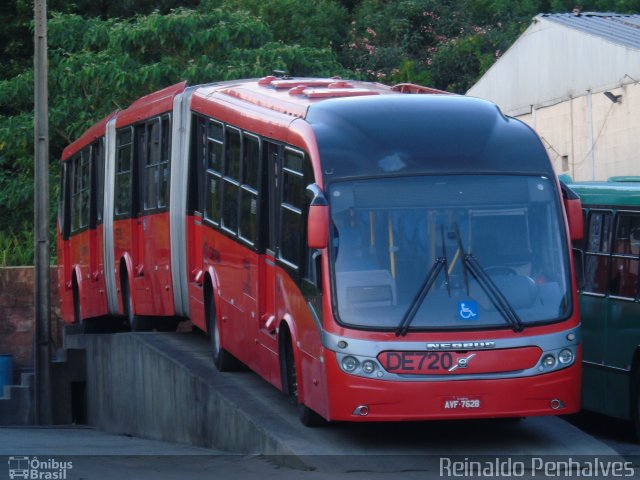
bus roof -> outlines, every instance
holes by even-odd
[[[545,148],[533,130],[518,120],[504,116],[495,104],[481,99],[456,95],[387,95],[331,100],[310,106],[306,119],[314,130],[325,174],[325,183],[340,178],[385,175],[436,174],[515,174],[555,176]]]
[[[225,95],[262,108],[300,118],[305,118],[311,106],[330,99],[353,97],[407,94],[443,94],[450,95],[449,92],[411,84],[399,84],[393,87],[378,83],[349,80],[345,80],[338,78],[294,78],[269,76],[261,79],[242,80],[225,82],[198,87],[194,95],[194,104],[205,101],[213,96],[219,97]]]
[[[568,183],[568,186],[579,195],[583,205],[594,206],[601,206],[636,207],[640,206],[640,177],[612,177],[607,181],[589,181]]]

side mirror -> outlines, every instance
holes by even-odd
[[[582,240],[584,235],[584,230],[583,217],[581,203],[579,196],[570,188],[565,183],[561,182],[564,206],[569,226],[570,240],[573,242]]]
[[[307,222],[307,242],[309,247],[313,249],[323,249],[327,247],[328,243],[329,223],[330,225],[329,212],[329,207],[326,198],[318,185],[314,183],[307,186],[306,191],[307,196],[311,199]]]

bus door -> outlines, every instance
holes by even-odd
[[[169,164],[171,127],[169,115],[164,115],[160,118],[154,118],[146,124],[145,138],[146,142],[144,160],[139,166],[142,179],[142,214],[138,225],[139,243],[139,263],[142,267],[142,275],[145,291],[143,295],[149,300],[147,314],[164,315],[173,313],[173,295],[171,289],[169,221],[167,210],[169,195]]]
[[[265,248],[265,254],[260,256],[259,267],[259,301],[258,324],[259,343],[275,354],[277,353],[276,329],[278,322],[275,305],[276,290],[276,256],[278,224],[279,217],[278,212],[280,193],[279,176],[282,153],[282,146],[273,142],[263,141],[262,150],[262,171],[267,173],[262,175],[263,180],[262,185],[263,198],[261,200],[260,222],[262,226],[261,231]]]
[[[103,246],[103,209],[104,187],[104,147],[103,140],[101,139],[90,146],[91,168],[91,184],[89,254],[90,297],[87,307],[92,310],[96,309],[93,315],[103,314],[106,308],[106,295],[104,289],[104,280],[100,281],[104,277]]]
[[[133,282],[130,293],[134,299],[135,313],[142,315],[149,315],[151,306],[151,299],[147,292],[147,277],[145,277],[144,248],[142,241],[144,237],[145,219],[143,215],[142,196],[140,192],[142,188],[142,177],[144,170],[146,151],[146,124],[142,124],[134,126],[134,146],[135,152],[134,157],[135,161],[132,166],[131,207],[131,219],[130,238],[127,247],[131,259]]]
[[[217,201],[207,207],[208,189],[212,188],[217,191],[218,182],[213,170],[208,173],[207,168],[215,168],[219,171],[219,165],[222,149],[222,134],[214,135],[208,131],[208,120],[195,115],[192,121],[192,131],[187,200],[187,268],[190,311],[190,317],[193,323],[205,332],[207,328],[204,310],[203,284],[205,275],[203,267],[205,256],[207,260],[215,258],[213,249],[206,245],[206,253],[203,239],[204,218],[217,218]]]

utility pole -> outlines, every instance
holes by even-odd
[[[47,17],[46,0],[35,0],[34,9],[35,30],[34,37],[34,76],[35,80],[34,101],[34,143],[35,147],[34,184],[34,217],[35,239],[34,245],[35,267],[35,370],[36,377],[35,406],[35,419],[37,424],[47,425],[52,423],[51,379],[50,374],[50,325],[49,208],[49,162],[48,113],[48,90],[47,86],[48,72],[47,47]]]

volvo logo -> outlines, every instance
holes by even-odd
[[[426,350],[458,350],[481,349],[489,349],[496,348],[495,341],[480,341],[478,342],[462,342],[440,343],[426,343]]]
[[[465,357],[461,357],[457,359],[457,363],[447,370],[450,372],[454,371],[459,368],[467,368],[470,360],[477,355],[475,353]]]

